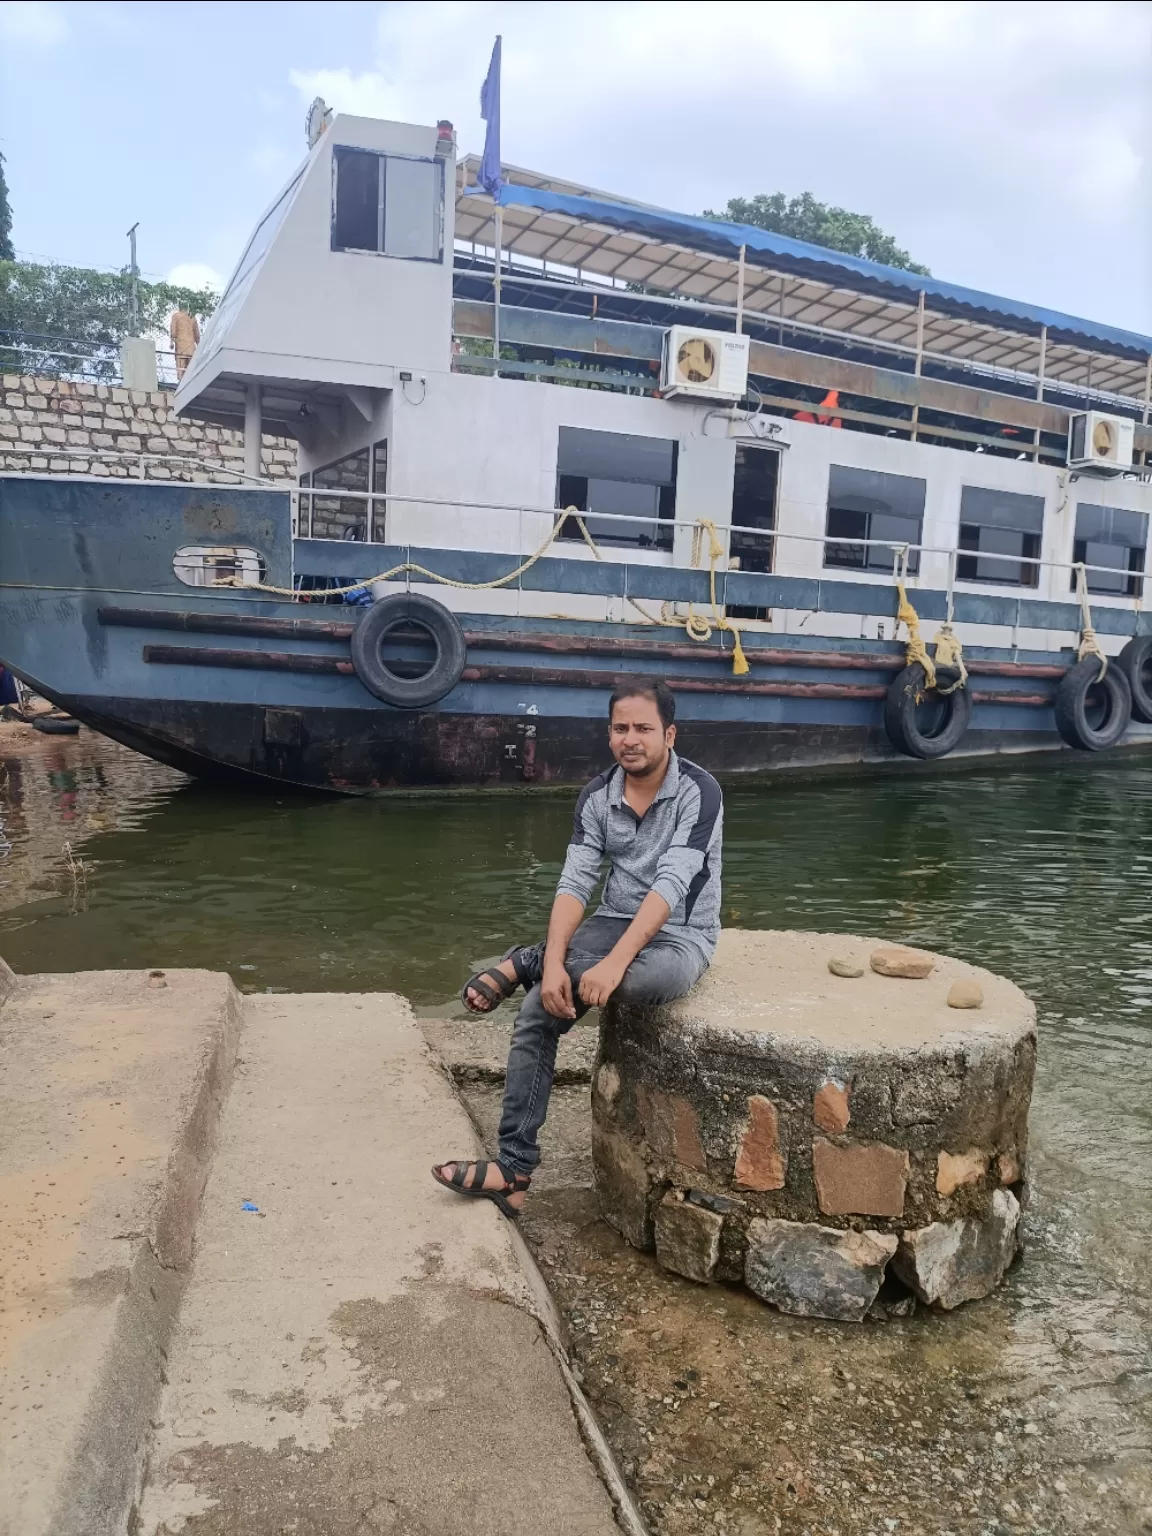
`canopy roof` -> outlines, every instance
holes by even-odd
[[[745,248],[744,309],[874,342],[916,349],[919,293],[925,294],[923,350],[958,362],[1037,375],[1042,327],[1048,327],[1043,377],[1071,385],[1143,399],[1152,337],[984,293],[739,224],[691,216],[638,203],[507,165],[501,195],[503,249],[547,264],[666,291],[707,305],[736,306],[741,245]],[[457,195],[456,238],[495,247],[495,203],[485,194],[469,191]],[[464,169],[471,183],[478,161],[469,156]]]

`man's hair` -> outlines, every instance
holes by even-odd
[[[636,676],[621,680],[611,695],[608,708],[610,722],[617,703],[629,698],[639,697],[651,700],[655,705],[662,724],[666,730],[675,720],[676,706],[674,696],[664,680],[646,676]]]

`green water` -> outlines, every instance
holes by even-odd
[[[1152,755],[1114,762],[1068,758],[1060,767],[991,769],[954,776],[822,779],[727,791],[723,913],[726,924],[843,930],[909,941],[951,953],[1009,975],[1038,1001],[1042,1049],[1033,1114],[1033,1205],[1028,1217],[1031,1252],[999,1304],[1007,1313],[966,1309],[952,1336],[957,1345],[988,1337],[989,1319],[1001,1314],[1004,1330],[995,1368],[1052,1405],[1106,1458],[1148,1466],[1152,1431]],[[469,796],[361,800],[262,799],[214,793],[86,733],[73,743],[47,739],[18,751],[0,744],[3,835],[0,862],[0,952],[19,971],[190,965],[228,969],[242,988],[397,990],[430,1011],[453,997],[472,961],[542,932],[567,839],[573,796]]]

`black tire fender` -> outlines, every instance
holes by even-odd
[[[380,700],[399,708],[416,709],[431,705],[447,695],[459,682],[466,660],[466,642],[459,621],[444,605],[423,594],[403,593],[383,598],[366,608],[351,637],[351,657],[357,676],[365,688]],[[391,670],[381,656],[381,644],[389,632],[400,626],[419,626],[431,636],[436,648],[436,656],[431,668],[419,677],[404,677]]]
[[[1099,678],[1101,662],[1098,656],[1089,655],[1069,668],[1059,683],[1054,702],[1055,723],[1060,736],[1068,745],[1081,750],[1098,751],[1115,745],[1127,729],[1132,713],[1132,695],[1126,672],[1114,662],[1110,662],[1103,678]],[[1102,704],[1104,712],[1098,723],[1091,717]]]
[[[885,702],[884,719],[885,730],[893,746],[904,755],[925,760],[943,757],[957,746],[967,730],[971,717],[972,699],[968,687],[953,687],[952,691],[938,696],[941,712],[937,728],[928,733],[917,722],[917,706],[928,692],[926,671],[920,663],[911,663],[898,673],[889,688]],[[948,688],[959,680],[959,669],[938,666],[936,673],[938,681]]]
[[[1117,666],[1124,672],[1130,687],[1132,715],[1142,723],[1152,723],[1152,635],[1136,636],[1126,643],[1113,664]]]

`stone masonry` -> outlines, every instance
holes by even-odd
[[[882,1286],[945,1310],[992,1291],[1018,1252],[1036,1038],[1033,1005],[1012,983],[944,956],[891,950],[883,966],[868,963],[879,941],[830,935],[725,930],[711,969],[688,997],[666,1005],[610,1004],[605,1008],[592,1092],[595,1178],[605,1219],[636,1247],[655,1248],[659,1263],[690,1279],[739,1281],[784,1311],[860,1321]],[[978,1007],[951,1002],[950,990],[959,979],[979,987]]]
[[[170,413],[171,395],[164,391],[142,392],[118,386],[7,374],[0,377],[0,470],[181,481],[238,483],[229,469],[242,470],[244,454],[241,434],[225,427],[177,418]],[[264,436],[261,473],[270,480],[296,481],[296,446],[286,438]],[[140,456],[186,456],[196,463],[140,462]]]

